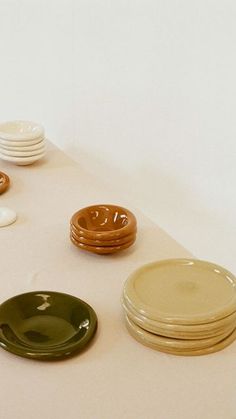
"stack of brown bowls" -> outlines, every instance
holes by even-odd
[[[70,224],[70,238],[73,244],[79,248],[93,253],[102,254],[111,254],[126,249],[132,245],[136,240],[137,224],[135,216],[127,209],[119,206],[102,204],[100,205],[94,205],[81,209],[72,216]]]

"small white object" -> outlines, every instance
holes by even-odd
[[[8,226],[9,225],[14,223],[15,222],[17,217],[16,212],[6,207],[0,207],[0,227]]]

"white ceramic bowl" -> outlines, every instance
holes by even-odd
[[[17,151],[15,152],[24,151],[33,151],[43,149],[45,146],[45,140],[44,142],[43,140],[38,143],[33,145],[23,146],[14,146],[2,145],[0,141],[0,151],[1,149],[4,153],[4,150],[11,151]]]
[[[0,146],[21,147],[27,146],[25,147],[36,145],[40,143],[45,140],[44,135],[33,140],[23,141],[19,140],[21,141],[15,140],[16,141],[2,139],[0,136]]]
[[[15,120],[17,121],[13,121],[5,122],[0,124],[0,138],[11,141],[22,141],[33,140],[39,137],[45,136],[44,135],[44,128],[40,125],[34,122],[29,121]]]
[[[43,147],[37,150],[27,151],[22,150],[18,151],[11,151],[0,148],[0,153],[5,156],[16,157],[28,157],[40,155],[46,151],[45,147],[43,145]]]
[[[7,156],[3,154],[0,153],[0,158],[9,162],[13,163],[17,165],[28,165],[32,164],[38,160],[44,157],[45,153],[45,152],[35,156],[25,157],[15,157]]]

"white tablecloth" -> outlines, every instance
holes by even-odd
[[[0,197],[0,206],[7,206],[18,211],[18,221],[14,225],[0,229],[0,285],[1,289],[0,302],[19,293],[35,290],[57,290],[75,295],[92,305],[98,316],[99,328],[92,345],[84,352],[68,360],[51,363],[39,362],[18,357],[0,349],[0,386],[1,390],[0,419],[137,419],[236,419],[235,377],[236,355],[236,343],[219,353],[200,357],[179,357],[154,351],[136,342],[127,332],[124,323],[120,300],[123,283],[131,272],[141,265],[158,259],[191,256],[186,250],[134,208],[126,197],[116,196],[116,192],[108,190],[60,151],[51,146],[46,159],[31,166],[19,167],[0,161],[0,170],[5,171],[12,179],[11,189]],[[122,253],[111,256],[99,256],[80,251],[71,244],[69,238],[69,219],[76,210],[93,203],[116,203],[130,208],[137,216],[139,228],[138,240],[134,247]]]

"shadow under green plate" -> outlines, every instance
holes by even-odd
[[[0,346],[4,349],[17,355],[28,358],[42,360],[57,360],[69,357],[84,349],[96,333],[97,325],[97,317],[95,312],[88,304],[76,297],[63,293],[48,291],[37,291],[23,294],[13,297],[1,304],[0,309]]]

